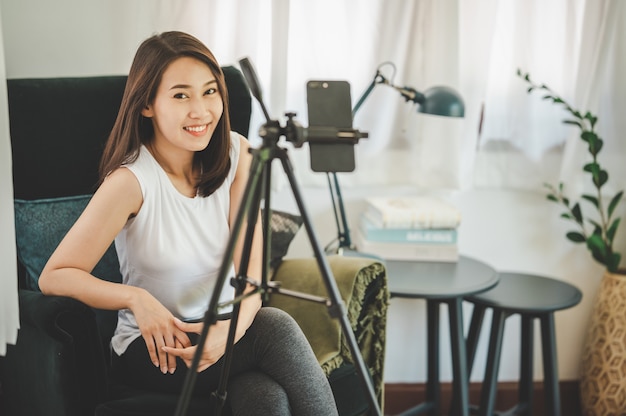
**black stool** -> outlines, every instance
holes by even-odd
[[[491,308],[493,312],[487,362],[481,393],[481,399],[478,415],[493,415],[497,388],[497,378],[501,354],[505,319],[514,314],[521,314],[521,350],[519,396],[519,404],[505,413],[520,415],[530,415],[532,410],[533,372],[533,319],[540,319],[544,376],[544,385],[547,415],[557,416],[561,414],[560,405],[554,316],[554,312],[572,307],[579,303],[582,297],[581,291],[573,285],[553,279],[532,275],[516,273],[501,273],[498,285],[488,291],[467,297],[466,300],[474,304],[467,342],[469,374],[472,367],[482,323],[486,309]]]

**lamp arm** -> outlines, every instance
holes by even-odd
[[[359,99],[355,105],[352,111],[353,117],[370,94],[372,92],[376,85],[384,83],[388,83],[387,79],[381,74],[379,70],[377,70],[375,75],[373,79],[369,85]]]

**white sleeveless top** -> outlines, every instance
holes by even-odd
[[[182,195],[173,185],[166,173],[146,148],[142,145],[137,161],[124,166],[133,172],[139,182],[143,198],[143,203],[137,215],[128,221],[115,240],[123,283],[144,288],[154,296],[175,316],[182,320],[197,320],[203,318],[208,306],[216,281],[230,234],[229,222],[230,190],[237,167],[240,149],[239,134],[231,132],[231,168],[225,181],[214,193],[207,197],[197,196],[193,198]],[[132,312],[128,309],[119,310],[117,327],[111,341],[112,348],[118,355],[122,354],[133,340],[141,335]],[[234,268],[232,264],[229,275],[226,280],[220,298],[221,302],[234,298],[234,289],[229,283],[230,277],[234,277]],[[219,314],[229,311],[220,309]]]

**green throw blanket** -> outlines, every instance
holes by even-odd
[[[380,401],[382,401],[386,319],[389,297],[384,266],[375,260],[364,258],[329,256],[328,261],[337,286],[346,307],[348,319],[356,338],[365,363],[370,370],[374,387]],[[330,316],[325,305],[282,295],[273,295],[267,304],[287,311],[298,322],[310,343],[322,367],[327,375],[340,366],[344,361],[353,362],[347,341],[341,329],[339,321]],[[300,292],[327,298],[328,293],[314,257],[305,259],[286,259],[277,270],[273,280],[280,282],[283,289],[290,289],[290,282],[296,282]]]

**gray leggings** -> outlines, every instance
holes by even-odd
[[[257,314],[253,323],[244,336],[234,347],[228,387],[228,404],[233,415],[308,415],[315,416],[338,415],[330,385],[302,331],[290,315],[276,308],[264,307]],[[154,391],[168,393],[179,393],[187,373],[186,365],[178,359],[175,374],[163,374],[150,362],[143,338],[139,337],[131,344],[123,355],[113,359],[114,373],[127,384]],[[222,364],[222,360],[197,375],[194,394],[204,396],[217,389]]]

